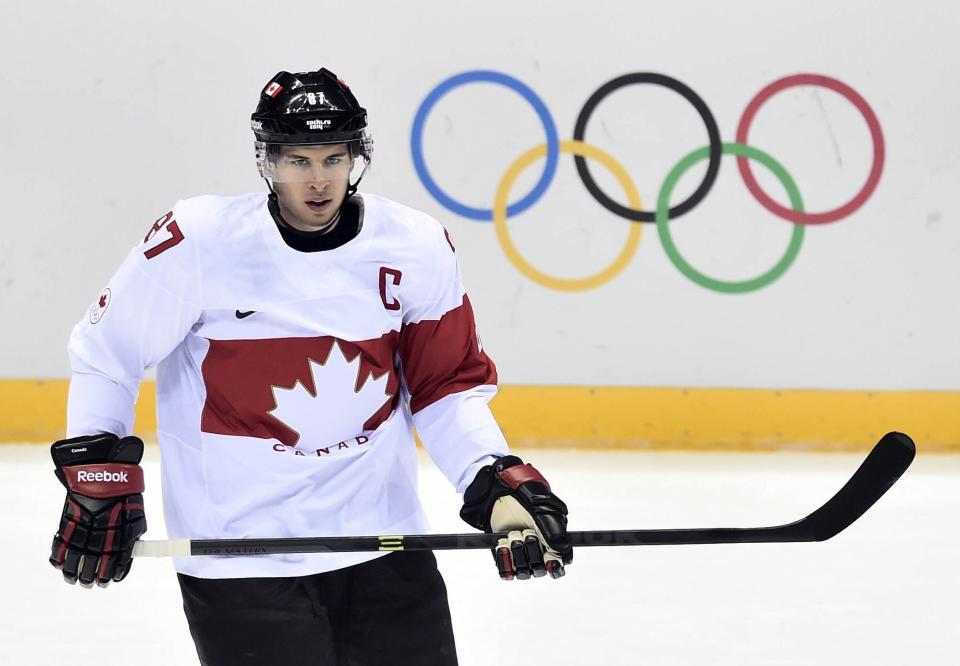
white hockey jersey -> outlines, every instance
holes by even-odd
[[[428,528],[418,496],[415,445],[411,429],[414,425],[433,460],[460,493],[491,456],[508,454],[507,445],[486,404],[495,392],[496,369],[481,347],[453,248],[443,227],[427,215],[380,197],[363,194],[363,223],[355,238],[335,249],[303,253],[286,245],[269,211],[266,192],[235,197],[200,197],[183,201],[156,222],[142,245],[135,247],[72,334],[69,349],[73,371],[68,404],[68,437],[104,432],[130,434],[138,387],[145,369],[157,365],[158,436],[161,448],[164,514],[170,538],[225,538],[420,533]],[[274,556],[177,558],[174,565],[181,573],[208,578],[309,575],[374,559],[379,553]]]

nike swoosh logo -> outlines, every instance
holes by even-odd
[[[241,312],[240,310],[236,310],[235,314],[237,319],[243,319],[255,313],[257,311],[253,311]]]

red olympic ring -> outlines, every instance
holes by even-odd
[[[787,88],[803,85],[810,85],[824,87],[841,95],[854,105],[860,112],[868,126],[873,146],[873,163],[865,184],[855,196],[845,204],[832,210],[817,213],[799,212],[781,205],[768,196],[762,189],[752,173],[750,162],[742,156],[737,157],[738,168],[748,189],[767,210],[780,217],[799,224],[825,224],[839,220],[851,214],[866,202],[878,184],[885,160],[885,145],[878,119],[872,109],[862,96],[844,83],[826,76],[813,74],[797,74],[774,81],[759,92],[747,106],[739,123],[736,134],[736,143],[749,144],[747,137],[750,126],[762,104],[775,94]]]

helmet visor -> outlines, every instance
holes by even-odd
[[[289,145],[283,144],[271,144],[258,142],[256,147],[257,151],[257,161],[263,176],[277,183],[315,182],[324,181],[345,181],[354,182],[361,176],[366,165],[366,160],[354,158],[348,144]]]

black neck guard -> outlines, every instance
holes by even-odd
[[[340,218],[333,229],[310,232],[301,231],[290,226],[283,218],[280,212],[276,194],[272,193],[268,197],[268,208],[285,243],[292,248],[301,252],[311,252],[331,250],[342,246],[354,238],[359,234],[363,221],[363,202],[361,197],[356,195],[348,197],[343,203],[340,210]]]

